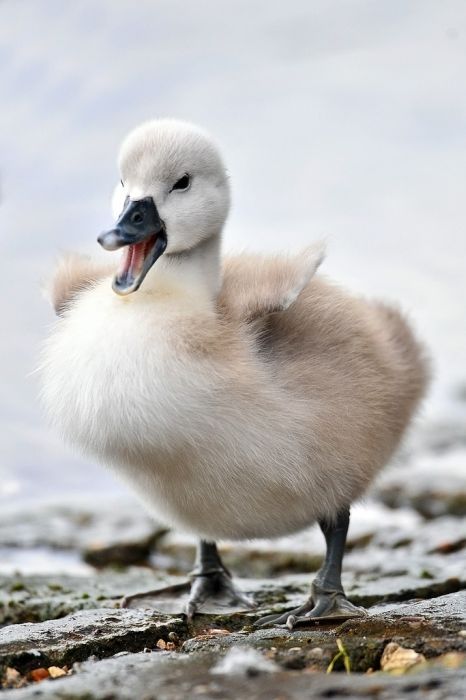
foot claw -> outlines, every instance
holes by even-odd
[[[192,602],[188,602],[186,605],[186,615],[188,622],[191,622],[197,610],[197,606],[196,604]]]
[[[241,591],[236,590],[236,597],[233,602],[236,602],[245,606],[252,610],[256,608],[258,606],[257,605],[251,597],[245,594]]]
[[[255,626],[262,628],[267,627],[272,624],[278,626],[286,625],[289,617],[290,617],[290,612],[285,612],[287,613],[272,614],[265,616],[261,618],[255,622]]]

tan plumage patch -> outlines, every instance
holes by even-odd
[[[57,315],[62,315],[70,303],[76,296],[81,291],[91,286],[97,281],[108,275],[112,274],[114,268],[113,266],[98,264],[86,256],[71,252],[63,255],[59,260],[54,272],[54,275],[45,289],[46,296],[49,298]]]
[[[227,308],[235,319],[248,322],[271,313],[285,310],[294,302],[315,273],[324,258],[324,244],[318,243],[293,256],[279,255],[266,257],[262,255],[240,255],[226,258],[223,265],[222,285],[218,300],[220,307]]]

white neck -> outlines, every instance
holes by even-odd
[[[221,236],[217,234],[202,242],[192,249],[180,253],[164,254],[152,267],[142,285],[141,290],[153,295],[162,292],[166,292],[167,287],[181,291],[185,291],[189,294],[195,293],[200,294],[208,300],[213,302],[217,296],[221,285],[220,272],[220,254]]]

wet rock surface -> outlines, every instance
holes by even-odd
[[[119,608],[122,596],[184,582],[193,562],[193,539],[165,531],[133,504],[63,503],[7,509],[0,516],[0,675],[3,698],[149,699],[180,698],[331,698],[460,698],[466,685],[466,518],[462,505],[466,498],[466,451],[464,433],[451,427],[430,431],[379,479],[366,503],[354,507],[342,581],[352,601],[369,609],[369,617],[295,628],[258,628],[254,623],[266,613],[287,611],[303,602],[324,553],[323,539],[317,527],[281,540],[223,545],[224,562],[238,575],[238,586],[253,595],[258,605],[255,611],[208,604],[190,625],[183,614],[184,599],[167,596],[144,601],[151,609]]]
[[[38,667],[61,666],[84,660],[94,655],[106,657],[122,651],[138,651],[146,647],[155,646],[160,639],[170,642],[169,633],[177,636],[184,631],[185,625],[181,619],[166,617],[146,611],[103,609],[88,611],[80,611],[59,620],[33,624],[29,623],[5,627],[0,632],[0,668],[13,667],[22,672],[26,672]]]
[[[110,564],[123,565],[139,564],[147,561],[158,538],[166,531],[165,527],[157,523],[142,510],[130,502],[118,500],[110,503],[98,499],[94,501],[87,499],[82,503],[72,501],[64,503],[55,503],[33,506],[29,504],[18,507],[5,508],[0,515],[0,549],[13,548],[26,550],[37,549],[47,549],[78,552],[82,560],[96,567],[102,567]]]
[[[5,699],[53,698],[60,700],[86,700],[119,698],[123,700],[134,700],[139,697],[148,700],[184,700],[188,698],[247,698],[253,700],[301,700],[305,698],[382,698],[386,700],[397,700],[405,696],[415,700],[428,697],[433,700],[447,700],[463,697],[465,674],[460,670],[452,671],[441,667],[434,667],[399,678],[386,675],[357,675],[306,673],[294,670],[280,669],[276,672],[267,672],[250,667],[249,672],[244,673],[244,664],[237,671],[233,666],[229,673],[213,673],[214,664],[211,658],[200,659],[195,656],[162,652],[132,654],[112,659],[82,664],[72,677],[50,681],[46,680],[37,686],[13,691],[3,691]]]
[[[98,572],[93,575],[78,576],[62,575],[38,575],[24,576],[19,573],[9,576],[0,576],[0,630],[2,625],[29,622],[40,622],[60,618],[77,611],[106,607],[116,607],[124,595],[164,585],[176,580],[165,574],[159,574],[137,566],[124,572],[112,571]]]

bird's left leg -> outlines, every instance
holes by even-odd
[[[188,619],[191,619],[203,603],[215,601],[222,605],[237,604],[250,608],[256,607],[254,601],[235,586],[231,574],[222,562],[215,543],[201,540],[198,546],[194,570],[190,574],[191,581],[151,591],[135,594],[125,597],[121,603],[122,607],[131,607],[135,602],[147,599],[162,599],[168,595],[179,599],[189,593],[185,608]]]
[[[324,520],[318,522],[325,537],[326,543],[326,554],[325,559],[314,580],[311,587],[311,594],[306,602],[301,606],[284,614],[266,616],[260,619],[256,624],[266,626],[270,624],[279,625],[286,625],[290,630],[297,624],[311,623],[313,621],[328,619],[341,620],[367,615],[365,609],[354,606],[347,598],[341,582],[342,563],[349,522],[349,508],[339,513],[334,522]]]

